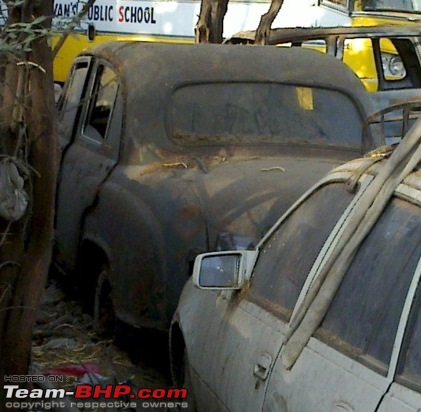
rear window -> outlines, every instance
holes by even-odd
[[[310,87],[269,83],[209,83],[207,84],[189,85],[178,89],[173,93],[170,114],[171,134],[177,143],[185,145],[242,144],[266,143],[314,146],[327,146],[357,149],[361,149],[362,131],[362,121],[357,107],[349,97],[337,91]]]

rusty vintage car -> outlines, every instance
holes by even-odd
[[[314,51],[295,49],[278,50],[265,47],[229,47],[221,45],[178,45],[127,43],[108,43],[85,52],[76,59],[58,104],[62,155],[58,191],[56,221],[56,263],[73,276],[94,304],[96,319],[100,318],[101,308],[110,306],[119,320],[138,327],[167,328],[184,284],[190,275],[193,260],[198,253],[216,249],[250,248],[274,222],[305,190],[334,165],[355,157],[383,143],[382,138],[365,126],[365,119],[373,109],[370,99],[357,77],[338,60]]]

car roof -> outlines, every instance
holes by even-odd
[[[251,46],[233,47],[225,45],[205,44],[186,45],[182,44],[167,44],[132,42],[111,42],[100,45],[88,50],[82,54],[106,60],[114,66],[122,79],[127,118],[137,120],[127,124],[127,134],[133,136],[143,129],[151,130],[155,129],[155,139],[165,135],[165,105],[169,104],[171,93],[177,88],[187,84],[197,84],[209,82],[266,82],[281,83],[340,90],[356,102],[363,118],[374,112],[373,103],[357,76],[340,61],[312,50],[294,49],[281,50],[262,46]]]
[[[290,49],[282,50],[258,46],[242,48],[232,48],[225,45],[205,44],[188,45],[184,44],[169,44],[130,42],[111,42],[100,45],[88,50],[84,54],[92,55],[109,60],[118,68],[124,72],[134,89],[165,82],[167,86],[175,86],[183,82],[222,81],[268,81],[307,85],[312,86],[317,85],[345,90],[351,95],[358,99],[365,100],[366,96],[360,82],[353,72],[340,62],[328,56],[309,50]]]

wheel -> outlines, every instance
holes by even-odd
[[[93,326],[95,331],[99,336],[107,338],[115,338],[116,332],[116,319],[113,306],[111,292],[111,285],[109,277],[109,270],[108,266],[103,266],[97,279],[95,290],[93,314]]]

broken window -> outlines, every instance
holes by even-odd
[[[106,66],[101,65],[98,67],[93,90],[86,123],[84,130],[85,135],[96,140],[104,140],[106,137],[113,107],[116,99],[118,88],[118,83],[116,75],[112,69]]]

